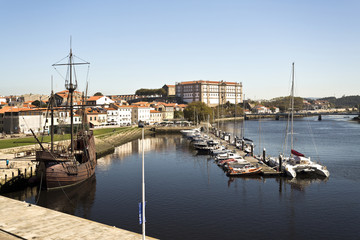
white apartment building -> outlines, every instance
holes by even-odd
[[[203,102],[209,106],[216,106],[220,104],[224,104],[228,102],[235,104],[241,103],[243,100],[242,87],[242,83],[233,82],[217,81],[197,80],[199,81],[188,81],[184,82],[176,83],[176,96],[181,98],[184,101],[190,103],[194,101],[199,101]]]
[[[132,108],[132,123],[137,123],[140,121],[147,123],[150,123],[150,107],[142,106],[131,106]]]
[[[119,115],[119,111],[117,109],[113,108],[107,108],[105,109],[107,112],[107,124],[110,125],[120,125]]]
[[[131,125],[132,121],[132,108],[131,106],[127,106],[123,105],[121,106],[116,106],[118,107],[119,117],[119,125],[122,126]]]

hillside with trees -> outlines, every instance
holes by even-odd
[[[265,100],[260,102],[253,102],[251,103],[256,105],[260,104],[271,109],[277,107],[279,108],[280,112],[285,112],[289,110],[290,106],[290,96],[285,96],[287,97],[280,97],[269,100]],[[299,97],[294,97],[294,107],[295,111],[302,110],[304,106],[303,102],[303,98]]]
[[[138,89],[135,93],[135,95],[142,96],[146,96],[157,95],[164,96],[166,95],[166,91],[162,88],[156,89],[148,89],[140,88],[142,89]]]
[[[324,100],[328,101],[331,105],[332,106],[336,108],[357,108],[360,103],[360,96],[358,95],[354,95],[356,96],[344,96],[340,98],[333,97],[329,97],[318,99],[320,100]]]

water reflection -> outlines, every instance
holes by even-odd
[[[115,149],[114,153],[103,157],[98,160],[98,169],[106,171],[112,163],[112,161],[122,161],[128,157],[136,154],[140,155],[142,152],[142,139],[137,139],[139,140],[132,141],[117,147]],[[161,151],[165,148],[168,150],[175,150],[183,145],[186,139],[179,138],[180,135],[160,135],[155,137],[148,136],[144,138],[144,153],[151,152],[157,152]],[[175,138],[174,136],[179,136]]]
[[[93,176],[80,184],[62,189],[46,191],[48,190],[39,191],[39,188],[37,186],[33,187],[29,187],[22,191],[6,194],[5,196],[18,200],[27,202],[58,211],[87,218],[89,218],[89,214],[94,203],[96,192],[96,178],[94,174]]]

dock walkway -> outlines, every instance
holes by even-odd
[[[74,240],[78,239],[87,240],[96,240],[100,239],[105,240],[107,239],[138,240],[142,238],[141,234],[136,233],[99,223],[71,215],[59,212],[27,203],[0,196],[0,203],[1,207],[0,212],[0,238],[8,240],[19,239],[48,239],[65,240],[69,239]],[[155,239],[150,237],[146,237],[146,239]]]
[[[227,148],[234,151],[238,154],[240,155],[246,160],[254,165],[259,164],[262,168],[261,173],[264,177],[277,176],[281,175],[282,173],[277,171],[269,166],[263,163],[254,157],[252,156],[248,156],[246,155],[248,154],[243,151],[238,149],[233,145],[218,137],[215,134],[211,133],[210,132],[211,137],[218,140],[222,145],[227,146]]]

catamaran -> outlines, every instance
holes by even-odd
[[[313,173],[325,177],[329,177],[330,174],[326,167],[318,163],[311,161],[310,157],[307,157],[303,154],[295,150],[293,146],[294,145],[293,136],[293,127],[294,105],[294,62],[292,65],[292,83],[290,99],[291,99],[290,115],[288,119],[290,119],[291,123],[291,152],[290,157],[286,157],[282,155],[278,158],[269,158],[269,165],[275,167],[280,167],[281,164],[281,170],[285,172],[289,176],[294,178],[300,173]],[[282,161],[280,165],[280,160]]]

